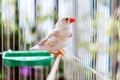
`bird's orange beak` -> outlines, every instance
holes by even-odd
[[[75,18],[70,18],[70,23],[74,23],[76,21]]]

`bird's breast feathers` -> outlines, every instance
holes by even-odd
[[[64,18],[59,19],[55,26],[55,29],[43,39],[35,46],[37,47],[34,47],[30,50],[36,50],[34,49],[42,50],[55,51],[63,48],[66,47],[69,41],[69,37],[70,39],[72,37],[72,33],[70,27],[71,23],[75,22],[75,19],[67,17],[62,17]]]
[[[51,48],[56,49],[59,48],[57,49],[62,48],[63,48],[67,45],[67,41],[71,36],[72,38],[72,33],[71,32],[64,34],[59,31],[55,31],[49,35],[49,38],[48,38],[43,41],[44,43],[44,45],[39,45],[42,47],[48,48],[49,49],[53,49]]]

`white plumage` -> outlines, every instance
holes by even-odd
[[[60,19],[59,19],[55,26],[55,29],[42,40],[36,45],[29,49],[32,50],[46,50],[51,52],[58,51],[63,48],[67,46],[68,42],[68,40],[72,37],[72,33],[70,29],[70,24],[76,21],[74,20],[76,19],[68,17],[64,17]]]

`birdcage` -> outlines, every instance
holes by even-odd
[[[119,61],[119,55],[112,54],[112,58],[110,53],[119,53],[119,49],[118,46],[119,42],[118,37],[111,38],[109,34],[119,35],[119,28],[115,31],[111,32],[107,32],[112,24],[113,23],[119,26],[119,21],[114,20],[116,19],[120,20],[114,15],[114,11],[119,5],[119,0],[0,0],[0,53],[0,80],[56,80],[120,80],[118,67]],[[29,51],[29,48],[36,44],[54,29],[55,24],[59,18],[64,16],[71,16],[76,18],[76,23],[73,24],[71,31],[73,32],[73,36],[69,44],[65,49],[65,53],[64,57],[55,56],[46,51]],[[113,44],[116,45],[112,47],[109,47]],[[117,52],[112,51],[115,48]],[[115,46],[116,46],[117,44],[117,49]],[[116,32],[116,34],[113,33]],[[118,56],[118,61],[117,59]],[[112,63],[112,68],[111,66]]]

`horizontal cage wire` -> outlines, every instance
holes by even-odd
[[[119,8],[120,3],[119,0],[28,0],[0,0],[0,64],[0,80],[120,80],[119,64],[120,60],[119,54],[118,54],[120,50],[119,47],[119,40],[120,36],[119,32],[119,17],[120,13]],[[18,51],[22,52],[29,52],[29,49],[36,44],[51,32],[55,27],[56,22],[63,16],[68,16],[73,17],[77,20],[76,21],[72,26],[71,30],[73,34],[68,46],[63,49],[65,49],[65,53],[64,57],[61,58],[60,56],[54,56],[53,60],[50,66],[17,66],[13,67],[5,66],[3,58],[3,54],[6,52]],[[37,55],[38,59],[39,55]],[[20,56],[19,59],[21,59]]]

